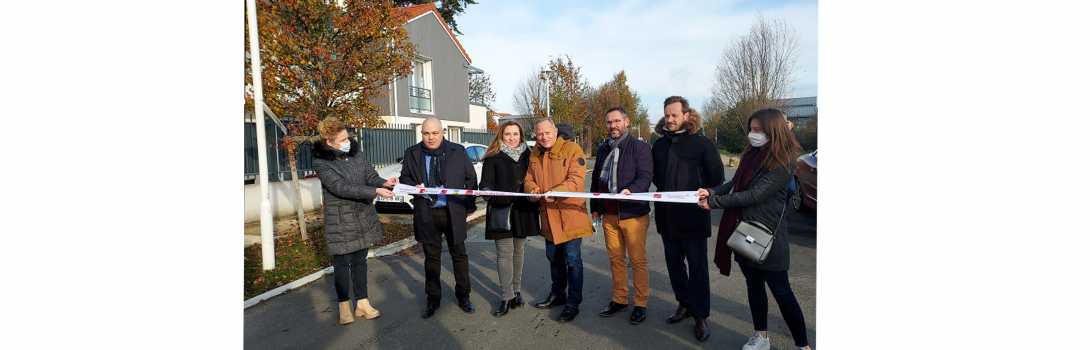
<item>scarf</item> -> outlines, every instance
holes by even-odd
[[[726,243],[741,219],[742,207],[725,208],[719,226],[714,255],[714,263],[719,268],[722,275],[729,276],[731,268],[731,250]],[[762,147],[744,154],[739,162],[739,166],[732,179],[733,185],[731,191],[736,193],[747,189],[756,172],[760,170],[760,166],[768,156],[771,147]],[[717,196],[726,195],[722,193],[716,193]]]
[[[617,178],[615,170],[619,159],[619,149],[616,147],[629,136],[629,132],[626,130],[616,139],[611,138],[607,140],[607,144],[611,149],[605,160],[600,178],[601,181],[605,182],[610,193],[617,193]]]
[[[676,131],[666,131],[664,136],[670,139],[673,143],[677,143],[684,139],[688,135],[688,131],[685,129],[680,129]]]
[[[445,157],[445,142],[441,143],[437,149],[428,149],[421,141],[421,147],[426,156],[430,156],[430,163],[427,167],[428,171],[428,176],[425,183],[426,187],[439,187],[444,185],[445,171],[444,173]]]
[[[519,161],[522,154],[527,148],[526,142],[520,142],[516,148],[512,148],[507,146],[501,142],[500,144],[501,148],[501,151],[513,159],[516,163]]]

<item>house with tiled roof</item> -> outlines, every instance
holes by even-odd
[[[425,118],[434,116],[441,120],[447,131],[446,138],[453,142],[461,142],[463,129],[487,129],[487,108],[482,105],[471,103],[469,99],[469,77],[473,74],[483,74],[483,71],[470,65],[472,61],[466,50],[442,18],[433,3],[400,7],[393,9],[393,15],[404,21],[402,28],[406,30],[410,41],[418,46],[411,76],[397,80],[388,86],[386,98],[377,98],[373,102],[380,110],[380,117],[389,124],[412,124],[419,142],[419,128]]]

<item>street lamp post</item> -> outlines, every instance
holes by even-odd
[[[546,99],[546,109],[545,114],[546,118],[551,119],[550,102],[550,98],[551,90],[550,92],[551,82],[551,74],[552,70],[547,66],[542,69],[541,73],[546,76],[546,87],[545,91]]]
[[[272,213],[269,190],[266,147],[265,142],[265,120],[261,74],[258,28],[256,12],[256,0],[246,0],[247,19],[249,26],[251,65],[254,106],[259,173],[258,180],[260,191],[260,203],[259,207],[262,249],[262,262],[263,270],[270,270],[275,268],[275,261]]]

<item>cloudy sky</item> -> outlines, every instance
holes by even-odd
[[[768,18],[781,18],[798,30],[800,37],[797,77],[792,89],[795,97],[817,95],[817,0],[739,1],[735,0],[671,1],[627,0],[586,1],[578,0],[524,1],[479,0],[477,4],[468,6],[465,13],[456,19],[462,34],[459,39],[473,61],[472,65],[482,69],[490,76],[497,99],[495,105],[498,112],[514,113],[513,94],[518,82],[540,69],[552,56],[569,55],[592,86],[601,85],[622,69],[628,76],[630,85],[640,94],[653,122],[662,117],[661,103],[668,95],[686,96],[698,109],[710,94],[714,72],[725,44],[748,31],[758,10]]]

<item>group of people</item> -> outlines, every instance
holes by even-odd
[[[343,124],[331,117],[319,123],[320,142],[314,146],[314,165],[322,184],[327,242],[334,261],[334,279],[342,324],[352,323],[353,315],[369,319],[380,316],[366,298],[366,249],[383,238],[372,202],[376,196],[393,197],[391,190],[397,183],[418,187],[500,191],[535,194],[527,197],[493,196],[484,200],[488,207],[485,238],[495,242],[501,299],[492,314],[499,317],[525,304],[521,292],[525,240],[531,236],[543,236],[550,268],[551,292],[532,306],[543,309],[564,306],[557,322],[571,322],[579,313],[583,287],[582,238],[593,235],[596,223],[603,228],[612,277],[613,297],[598,316],[612,317],[630,309],[628,265],[632,265],[631,325],[645,321],[650,290],[645,241],[652,207],[649,201],[596,199],[587,199],[553,196],[552,192],[584,192],[587,158],[578,144],[560,137],[558,127],[548,118],[535,123],[536,146],[528,147],[521,125],[505,121],[484,155],[480,182],[463,146],[444,140],[441,121],[429,117],[421,126],[422,141],[406,149],[400,178],[380,179],[354,139],[349,141]],[[786,225],[779,224],[793,174],[793,156],[801,146],[792,134],[785,113],[775,109],[758,110],[749,119],[749,141],[733,179],[724,183],[724,168],[714,142],[703,134],[702,119],[683,96],[671,96],[664,101],[664,116],[654,128],[661,136],[652,146],[628,133],[628,114],[622,107],[609,108],[604,117],[610,138],[597,148],[590,191],[616,194],[648,192],[653,183],[659,192],[697,191],[699,204],[655,202],[655,223],[662,240],[671,287],[679,307],[664,321],[672,325],[693,317],[695,338],[703,342],[709,338],[710,299],[708,241],[711,236],[711,209],[724,209],[712,259],[721,274],[729,275],[731,251],[725,243],[739,221],[757,221],[774,230],[774,248],[763,262],[753,262],[739,255],[734,257],[745,278],[755,332],[742,349],[770,349],[767,333],[768,302],[764,286],[768,284],[799,349],[809,349],[802,311],[788,283],[789,251]],[[478,209],[474,195],[413,195],[415,239],[423,245],[426,302],[422,318],[432,317],[441,305],[440,278],[442,245],[445,240],[453,265],[457,303],[464,312],[473,313],[466,247],[466,217]],[[356,300],[355,308],[348,297],[350,284]]]

